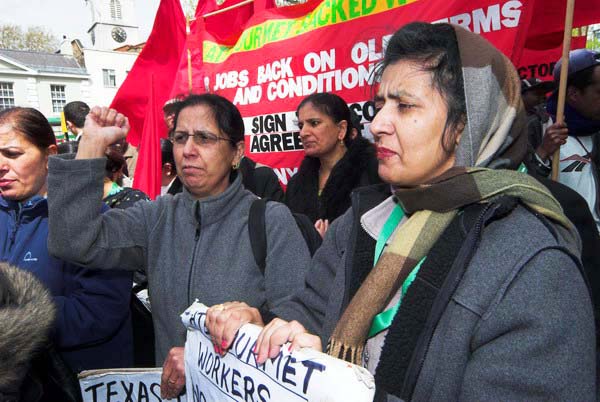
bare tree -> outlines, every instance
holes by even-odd
[[[11,49],[19,49],[22,42],[23,34],[22,30],[19,26],[7,24],[8,25],[0,25],[0,48]]]
[[[36,26],[28,27],[25,32],[20,26],[9,24],[5,24],[0,26],[0,48],[19,50],[24,50],[50,52],[54,52],[59,47],[59,41],[56,36],[42,27]]]
[[[190,19],[193,19],[195,15],[196,7],[198,3],[198,0],[180,0],[181,2],[182,7],[186,17]]]

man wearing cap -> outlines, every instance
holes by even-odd
[[[529,78],[521,81],[521,92],[522,98],[528,117],[528,137],[531,147],[540,154],[544,154],[545,148],[549,148],[553,152],[555,148],[553,144],[546,139],[547,143],[543,143],[544,133],[552,124],[552,120],[545,109],[546,95],[551,91],[555,89],[555,85],[553,81],[543,81],[538,78]]]
[[[550,161],[555,149],[560,146],[560,158],[559,181],[581,194],[587,203],[599,230],[600,226],[599,190],[600,186],[598,179],[600,156],[600,54],[584,49],[578,49],[570,52],[565,110],[565,125],[554,124],[545,131],[544,138],[541,145],[536,148],[535,156],[539,163],[535,170],[538,175],[549,176],[551,169]],[[558,94],[556,90],[548,99],[547,110],[555,121]],[[557,84],[560,78],[561,64],[560,60],[554,67],[554,80]]]
[[[547,94],[555,89],[555,83],[552,81],[543,81],[538,78],[529,78],[521,81],[521,89],[522,99],[526,110],[529,115],[533,114],[539,111],[539,108],[545,103]]]

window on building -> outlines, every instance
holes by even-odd
[[[9,108],[15,106],[14,99],[13,83],[9,82],[0,82],[0,110]]]
[[[103,78],[104,86],[107,87],[116,87],[116,79],[115,70],[109,69],[103,69]]]
[[[114,19],[118,19],[118,20],[122,19],[121,4],[119,0],[111,0],[110,5],[111,18]]]
[[[51,97],[53,112],[57,113],[61,113],[66,103],[65,85],[51,85]]]

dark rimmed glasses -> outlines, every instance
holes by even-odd
[[[169,138],[173,145],[182,146],[186,144],[189,137],[192,137],[195,144],[199,146],[212,146],[221,141],[227,141],[233,143],[233,140],[229,139],[230,138],[221,137],[206,131],[196,131],[192,134],[185,132],[179,132],[175,131]]]

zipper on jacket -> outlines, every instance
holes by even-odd
[[[198,201],[196,201],[195,209],[196,227],[194,238],[194,244],[192,258],[190,268],[188,274],[188,285],[187,294],[188,306],[192,304],[191,296],[192,282],[192,277],[198,244],[200,236],[201,228],[201,224],[200,205]]]
[[[10,249],[15,244],[16,238],[17,233],[20,225],[21,214],[22,210],[21,204],[18,201],[16,204],[17,206],[15,212],[14,226],[13,226],[10,238]]]
[[[424,365],[428,351],[430,348],[433,336],[439,324],[440,319],[436,319],[435,323],[427,334],[427,342],[421,353],[416,370],[412,370],[409,364],[409,368],[407,372],[404,390],[408,384],[410,392],[408,395],[408,400],[412,399],[413,394],[415,389],[418,377]],[[495,204],[489,203],[483,210],[478,217],[475,225],[471,232],[473,232],[477,243],[472,252],[474,253],[481,238],[481,233],[484,223],[485,218],[489,211]],[[463,276],[462,274],[459,279],[454,282],[450,290],[452,295],[455,293]],[[473,255],[469,256],[469,262],[470,262]],[[447,307],[447,304],[444,308],[444,311]],[[417,345],[417,350],[420,348]],[[466,266],[464,268],[466,271]]]

